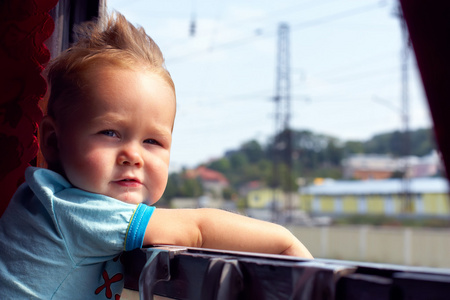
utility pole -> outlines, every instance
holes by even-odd
[[[280,23],[278,29],[277,69],[275,103],[275,134],[273,164],[274,187],[273,208],[273,217],[274,221],[278,221],[278,211],[276,195],[276,189],[280,187],[280,161],[284,161],[287,166],[286,176],[287,188],[286,194],[287,220],[289,222],[291,218],[290,211],[292,208],[292,177],[292,139],[290,125],[291,110],[290,83],[290,67],[289,26],[285,23]],[[284,153],[285,157],[280,157],[280,153]]]
[[[408,213],[412,212],[412,208],[410,187],[411,183],[408,175],[409,163],[408,158],[410,155],[410,129],[409,123],[410,119],[409,114],[409,104],[408,81],[408,65],[410,46],[410,41],[406,22],[400,5],[398,7],[398,15],[400,19],[402,36],[401,68],[402,78],[402,86],[401,84],[402,91],[401,95],[402,99],[401,104],[401,111],[403,140],[402,142],[404,162],[402,183],[403,189],[403,195],[402,212]]]
[[[196,0],[192,0],[192,4],[191,19],[189,30],[189,34],[192,38],[193,37],[196,35]]]

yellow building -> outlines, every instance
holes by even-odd
[[[247,196],[247,203],[248,207],[258,209],[271,208],[273,205],[273,203],[277,203],[277,206],[283,206],[284,201],[284,193],[280,190],[275,190],[267,188],[261,188],[263,189],[258,189],[250,191]]]
[[[303,187],[301,190],[301,208],[312,214],[322,215],[361,214],[384,215],[412,214],[420,216],[447,216],[450,214],[448,181],[444,178],[415,178],[405,181],[398,179],[371,180],[353,181],[325,180],[319,184]],[[405,192],[407,192],[408,197],[405,197]]]
[[[285,193],[280,189],[260,188],[249,191],[247,195],[247,205],[246,214],[249,216],[260,219],[270,221],[280,221],[284,218],[289,217],[294,217],[293,213],[294,211],[299,212],[300,195],[297,193]]]

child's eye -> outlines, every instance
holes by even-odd
[[[104,130],[99,133],[110,137],[117,137],[117,135],[115,131],[113,130]]]
[[[154,139],[148,139],[144,140],[144,143],[146,143],[154,145],[160,145],[160,143]]]

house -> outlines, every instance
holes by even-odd
[[[443,172],[443,165],[441,159],[436,151],[432,151],[430,154],[419,158],[414,162],[409,165],[407,176],[411,178],[420,177],[433,176]]]
[[[414,156],[410,156],[402,158],[395,158],[389,155],[369,154],[358,154],[350,156],[342,161],[343,177],[347,179],[358,179],[362,180],[369,179],[384,179],[392,177],[397,172],[404,173],[406,169],[406,176],[409,178],[432,176],[439,174],[442,169],[443,169],[441,161],[436,151],[432,151],[429,155],[421,157]]]
[[[296,212],[300,212],[300,198],[298,193],[287,193],[279,189],[264,188],[264,187],[249,191],[247,195],[247,205],[246,214],[251,217],[268,221],[278,222],[282,222],[284,219],[292,217]]]
[[[214,170],[209,169],[203,166],[200,166],[195,169],[186,171],[185,177],[193,179],[195,178],[199,179],[205,192],[209,193],[214,197],[222,198],[222,193],[225,188],[229,187],[229,182],[225,176],[221,173]]]
[[[283,209],[288,206],[288,195],[280,189],[260,188],[248,192],[247,197],[247,204],[248,208],[257,209],[271,209],[275,207],[279,209]],[[297,202],[298,202],[298,196],[296,198]]]
[[[394,172],[400,169],[400,166],[397,160],[391,157],[386,155],[370,154],[357,154],[351,156],[347,158],[342,161],[343,173],[343,177],[349,179],[383,179],[391,177]]]
[[[243,197],[247,197],[250,192],[264,188],[265,186],[263,182],[258,180],[253,180],[255,181],[251,181],[244,184],[239,188],[239,195]]]
[[[408,180],[396,179],[372,180],[358,180],[354,181],[344,180],[326,180],[321,184],[312,185],[304,187],[300,191],[302,195],[302,208],[314,215],[330,215],[330,216],[359,214],[378,215],[394,215],[407,214],[419,216],[447,217],[450,213],[449,202],[449,187],[447,179],[438,177],[428,177],[426,178],[412,178]],[[406,199],[405,195],[410,195]]]

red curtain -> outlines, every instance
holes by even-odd
[[[54,22],[48,12],[57,4],[58,0],[3,0],[0,7],[0,113],[0,215],[3,213],[16,189],[24,180],[23,176],[25,168],[31,164],[35,164],[36,155],[38,151],[37,132],[38,125],[44,115],[39,107],[39,102],[45,94],[47,87],[45,80],[41,75],[42,70],[50,58],[50,52],[43,43],[52,33],[54,29]]]

